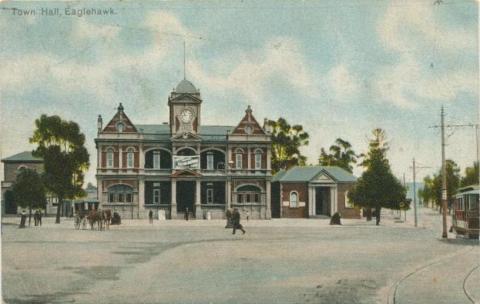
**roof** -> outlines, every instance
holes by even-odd
[[[177,86],[175,92],[178,93],[184,93],[193,94],[198,93],[198,92],[194,85],[189,81],[185,79],[183,79]]]
[[[36,162],[40,163],[43,162],[43,159],[38,157],[33,156],[31,151],[26,151],[19,153],[6,158],[2,159],[2,162]]]
[[[325,173],[338,182],[355,182],[357,178],[352,174],[342,168],[334,166],[297,166],[285,171],[280,171],[275,175],[273,179],[274,181],[289,182],[308,182],[313,180],[318,175],[323,172]]]
[[[170,126],[167,124],[161,124],[159,125],[135,125],[139,132],[143,133],[145,139],[162,140],[169,140],[171,136],[170,131]],[[198,135],[204,140],[215,141],[225,141],[226,139],[227,132],[231,132],[234,128],[233,126],[217,126],[213,125],[209,126],[200,126],[200,131]]]

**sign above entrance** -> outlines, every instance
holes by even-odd
[[[183,170],[187,169],[191,170],[200,169],[200,157],[198,156],[180,156],[176,155],[178,156],[173,156],[173,168],[177,170]]]

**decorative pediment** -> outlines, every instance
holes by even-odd
[[[176,135],[172,136],[172,140],[183,140],[188,141],[197,140],[201,140],[201,137],[193,133],[189,132],[183,132],[185,133],[174,134]]]
[[[247,109],[245,115],[235,129],[233,130],[232,135],[266,135],[265,131],[263,129],[255,118],[252,113],[252,109],[249,105]]]
[[[176,94],[172,93],[172,95],[169,99],[169,102],[182,103],[201,103],[202,101],[202,99],[198,96],[193,95],[195,94],[190,94],[186,93]]]
[[[199,173],[198,172],[186,169],[187,170],[175,170],[172,175],[172,177],[200,177],[203,175]]]
[[[118,109],[117,112],[107,125],[105,127],[102,132],[103,133],[137,133],[137,129],[124,112],[124,109],[121,103],[120,103],[117,109]]]
[[[323,171],[321,172],[310,181],[313,182],[330,183],[335,183],[336,181],[325,172]]]

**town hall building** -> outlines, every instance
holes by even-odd
[[[123,218],[146,218],[151,210],[155,217],[171,219],[184,218],[186,212],[197,219],[223,218],[228,208],[237,208],[244,213],[248,213],[250,218],[267,219],[271,218],[271,136],[265,122],[262,127],[254,116],[249,105],[242,118],[239,114],[239,123],[231,126],[203,125],[201,112],[203,100],[199,91],[192,83],[184,78],[171,93],[168,99],[169,113],[169,122],[161,124],[139,124],[129,119],[121,103],[112,119],[104,127],[101,116],[98,117],[98,134],[95,140],[97,151],[97,167],[96,174],[100,206],[120,213]]]

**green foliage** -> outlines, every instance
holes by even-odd
[[[16,180],[13,186],[12,190],[14,199],[17,205],[23,208],[33,209],[40,208],[45,208],[46,204],[46,195],[44,185],[40,176],[35,170],[29,169],[21,169],[20,173],[17,175]]]
[[[473,167],[467,167],[465,170],[465,176],[461,178],[461,187],[463,187],[473,185],[478,185],[479,183],[479,163],[475,161]]]
[[[433,202],[436,206],[441,206],[442,200],[442,173],[440,168],[438,173],[433,175],[433,177],[428,176],[424,178],[424,182],[425,186],[422,192],[422,198],[426,204],[428,202]],[[460,169],[456,163],[452,160],[446,160],[447,182],[447,199],[450,203],[452,202],[460,184]]]
[[[30,142],[38,145],[33,154],[43,158],[45,170],[43,177],[48,191],[55,194],[58,197],[59,205],[56,222],[59,223],[60,219],[60,210],[64,199],[73,199],[77,197],[86,195],[82,187],[84,179],[84,171],[88,170],[89,162],[89,155],[87,150],[84,146],[85,140],[85,135],[81,132],[77,123],[70,121],[64,121],[58,116],[51,116],[43,115],[35,121],[36,128]]]
[[[373,132],[373,137],[370,141],[368,154],[364,156],[362,164],[366,169],[353,188],[348,194],[349,198],[355,205],[366,208],[375,208],[378,214],[377,219],[377,226],[380,221],[380,215],[381,208],[396,209],[400,209],[402,204],[406,202],[406,189],[392,173],[389,163],[385,155],[388,149],[385,139],[385,131],[376,128]]]
[[[322,147],[321,154],[319,158],[319,164],[323,166],[337,166],[342,168],[346,170],[351,173],[353,172],[353,168],[352,164],[355,164],[357,161],[357,156],[353,150],[351,144],[347,141],[340,138],[337,138],[334,145],[331,145],[329,149],[330,153],[329,155]]]
[[[293,166],[298,165],[305,165],[306,161],[306,157],[302,155],[299,149],[303,146],[308,145],[309,135],[303,129],[302,125],[295,125],[291,126],[284,118],[279,118],[277,121],[269,120],[268,125],[272,127],[272,173],[275,173],[282,169],[288,169]]]

